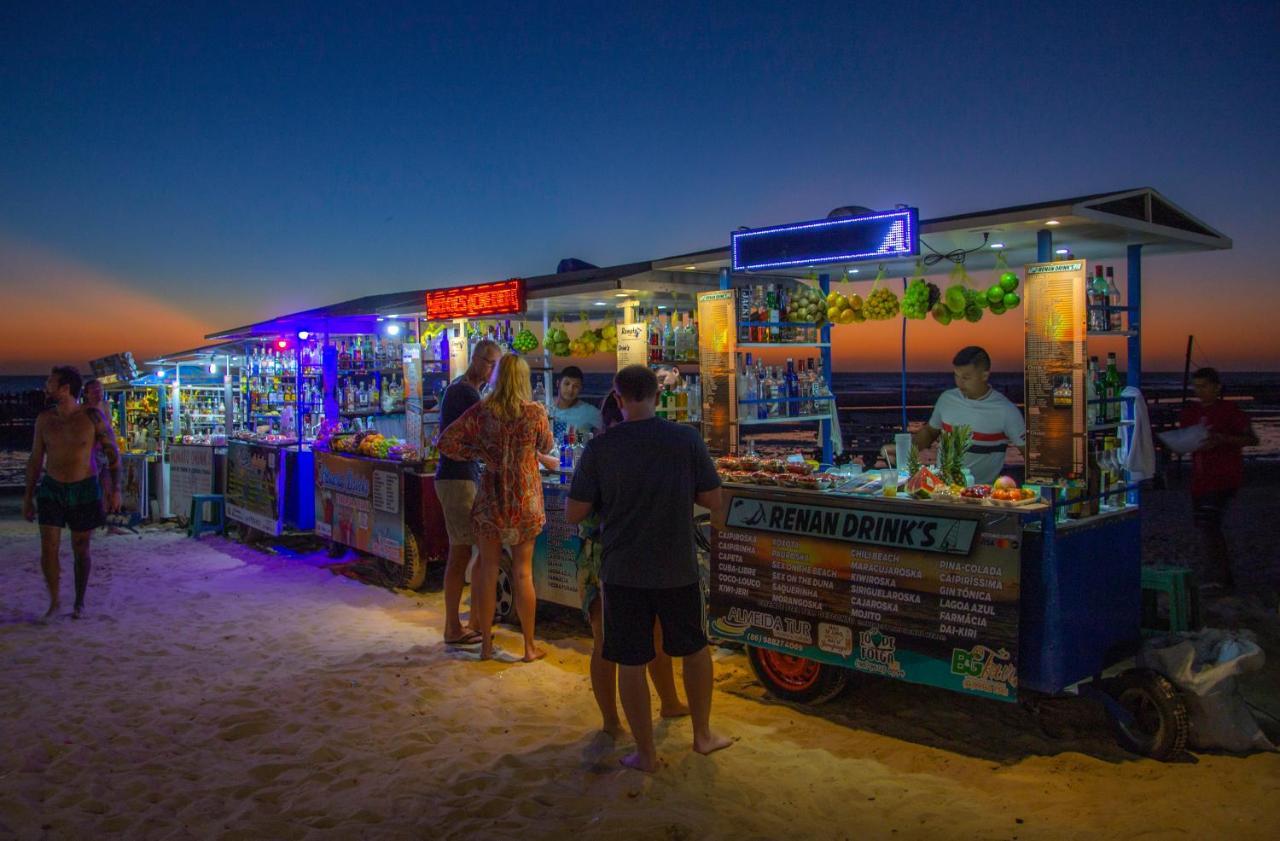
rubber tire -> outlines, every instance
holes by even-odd
[[[426,580],[427,569],[425,561],[419,554],[417,542],[412,533],[405,530],[404,563],[400,564],[384,559],[383,564],[388,573],[393,577],[396,587],[404,589],[417,590],[423,586]]]
[[[1125,750],[1163,762],[1176,757],[1185,751],[1189,730],[1189,717],[1183,698],[1166,678],[1151,670],[1133,670],[1117,677],[1108,690],[1117,703],[1138,719],[1134,728],[1127,727],[1114,714],[1110,715],[1116,740]]]
[[[496,624],[510,624],[516,621],[517,617],[514,602],[514,595],[512,581],[510,559],[504,547],[503,554],[497,577],[494,622]]]
[[[757,678],[773,696],[786,701],[816,705],[829,701],[841,694],[849,684],[849,671],[841,667],[833,666],[755,646],[747,646],[748,661]]]

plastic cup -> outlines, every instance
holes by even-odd
[[[896,468],[890,468],[880,470],[882,486],[882,492],[885,497],[897,497],[897,492],[898,472]]]
[[[894,464],[899,467],[905,467],[908,462],[910,450],[912,442],[912,436],[908,433],[899,433],[895,435],[895,443],[896,455]]]

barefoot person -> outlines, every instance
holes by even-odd
[[[669,656],[681,658],[685,689],[693,719],[693,750],[705,754],[730,746],[731,740],[710,730],[713,666],[702,624],[701,596],[693,529],[693,503],[714,509],[720,505],[719,479],[705,445],[695,430],[656,417],[657,379],[647,367],[633,364],[614,376],[624,421],[588,445],[575,472],[566,509],[567,520],[578,524],[596,510],[601,518],[604,658],[618,665],[622,707],[636,743],[636,751],[621,760],[625,766],[650,773],[658,768],[646,667],[655,657],[653,626],[656,618],[662,629],[662,647]]]
[[[604,635],[599,576],[602,558],[598,516],[594,513],[579,525],[584,541],[578,557],[579,585],[583,612],[592,629],[593,641],[589,670],[592,691],[602,718],[601,731],[615,740],[623,734],[617,706],[617,664],[604,658]],[[648,665],[648,672],[660,700],[660,714],[664,719],[689,715],[689,708],[679,700],[675,683],[672,658],[662,650],[661,626],[656,620],[653,625],[655,657]],[[616,415],[606,421],[606,430],[622,421],[621,412],[618,408]],[[617,407],[616,397],[612,391],[607,399],[614,398],[612,405]]]
[[[530,662],[546,655],[535,643],[536,599],[532,575],[533,544],[546,522],[538,463],[554,464],[546,455],[554,447],[546,409],[532,401],[529,365],[515,353],[501,357],[494,390],[460,416],[440,436],[438,446],[441,453],[455,459],[479,459],[485,464],[470,520],[481,559],[472,582],[472,617],[480,623],[482,660],[493,656],[492,622],[495,608],[497,575],[504,545],[509,547],[514,598],[524,641],[523,661]]]
[[[439,460],[435,478],[435,490],[444,515],[449,547],[444,578],[445,621],[444,640],[447,645],[479,645],[482,636],[473,603],[467,629],[463,629],[460,618],[460,602],[474,542],[471,524],[471,512],[476,497],[479,469],[475,460],[454,460],[442,455]],[[497,342],[486,339],[478,342],[473,350],[469,367],[443,393],[440,410],[440,427],[441,433],[467,410],[481,401],[480,391],[489,381],[502,354]]]
[[[119,452],[103,414],[96,409],[77,405],[81,390],[81,377],[73,367],[54,367],[45,385],[46,395],[53,405],[37,417],[31,456],[27,464],[23,514],[29,522],[38,518],[41,536],[41,565],[50,597],[47,619],[58,611],[60,574],[59,553],[62,527],[71,529],[75,577],[75,600],[73,618],[83,615],[85,592],[90,572],[90,540],[93,530],[102,524],[104,511],[115,512],[120,508],[120,465]],[[110,473],[111,485],[104,507],[101,487],[91,465],[90,456],[95,444],[101,447]]]

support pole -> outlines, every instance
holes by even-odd
[[[1127,250],[1128,264],[1127,289],[1129,318],[1128,323],[1129,334],[1128,341],[1127,385],[1140,389],[1141,379],[1141,275],[1142,261],[1141,256],[1142,244],[1129,245]]]
[[[1053,255],[1053,236],[1052,231],[1046,229],[1042,229],[1037,232],[1037,262],[1048,262],[1052,261]]]
[[[820,340],[823,344],[819,354],[822,364],[823,375],[826,380],[826,392],[832,396],[830,403],[835,403],[835,394],[833,386],[831,335],[831,327],[829,321],[820,328]],[[825,419],[820,422],[819,434],[821,439],[822,459],[822,464],[829,465],[833,463],[832,440],[830,419]],[[830,276],[824,272],[818,276],[819,288],[823,296],[824,302],[830,291]],[[836,415],[838,419],[838,409]]]
[[[900,371],[901,379],[900,383],[901,389],[901,424],[904,432],[908,430],[907,408],[907,317],[901,316],[901,364]],[[903,281],[904,298],[908,282],[904,276]],[[900,454],[899,459],[903,458]]]

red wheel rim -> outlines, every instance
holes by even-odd
[[[765,649],[756,649],[757,659],[766,675],[780,688],[794,692],[806,691],[817,684],[821,672],[821,664],[805,658],[780,653]]]

